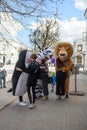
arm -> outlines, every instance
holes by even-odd
[[[22,68],[22,69],[18,67],[14,68],[18,71],[29,73],[32,71],[34,70],[30,67],[28,68]]]
[[[62,68],[63,73],[64,72],[67,72],[71,70],[73,65],[73,63],[70,58],[67,63],[69,64],[67,66]]]
[[[55,64],[55,70],[58,71],[58,59],[57,57]]]

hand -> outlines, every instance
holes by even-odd
[[[59,68],[55,67],[55,70],[58,71],[58,69]]]
[[[62,70],[63,72],[67,72],[67,68],[65,67],[63,67]]]
[[[17,67],[16,68],[17,71],[21,71],[23,70]]]
[[[41,67],[45,70],[48,69],[44,66]]]

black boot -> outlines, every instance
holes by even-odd
[[[12,92],[12,88],[11,88],[6,92]]]
[[[67,96],[66,94],[66,98],[69,98],[68,94]]]

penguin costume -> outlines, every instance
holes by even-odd
[[[26,104],[27,103],[23,102],[23,96],[24,94],[27,90],[27,83],[29,72],[28,74],[27,69],[29,64],[30,52],[27,50],[22,50],[19,54],[19,56],[15,66],[14,71],[12,77],[12,91],[14,96],[19,96],[19,105],[25,106]]]

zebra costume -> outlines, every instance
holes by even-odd
[[[42,58],[43,59],[47,59],[47,60],[51,58],[52,55],[53,57],[53,51],[49,49],[45,49],[41,50],[39,54],[36,56],[38,56],[37,60],[39,63],[40,65],[41,63]],[[37,84],[35,88],[35,92],[36,98],[44,96],[43,95],[42,82],[41,78],[40,80],[39,78],[37,81]]]

